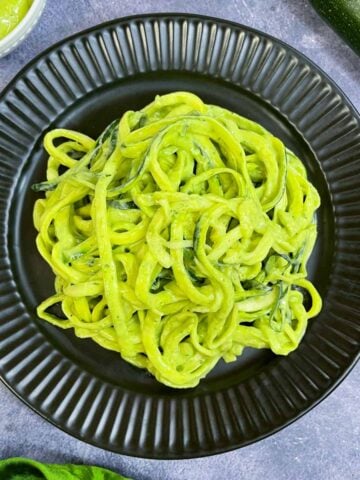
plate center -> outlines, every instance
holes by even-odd
[[[138,110],[154,99],[155,95],[180,90],[190,91],[200,96],[204,102],[216,104],[256,121],[280,138],[285,144],[299,156],[306,166],[309,176],[321,195],[322,205],[318,213],[318,241],[309,263],[309,275],[323,296],[326,290],[330,265],[325,263],[333,254],[333,229],[332,210],[327,185],[322,171],[309,146],[286,118],[267,102],[242,88],[221,80],[198,74],[174,72],[159,72],[139,75],[102,87],[79,99],[69,108],[59,113],[50,128],[68,128],[77,130],[96,138],[109,123],[129,109]],[[35,311],[38,304],[53,293],[54,276],[37,251],[35,244],[36,232],[32,223],[32,213],[34,202],[40,196],[31,191],[31,184],[44,180],[47,158],[40,141],[29,155],[20,181],[15,192],[10,221],[10,231],[11,259],[15,267],[16,277],[24,302],[33,320],[48,342],[83,369],[104,380],[124,388],[155,395],[174,394],[174,391],[160,384],[149,374],[122,361],[118,354],[105,350],[90,340],[77,339],[71,330],[63,331],[37,319]],[[227,364],[221,361],[196,389],[185,393],[191,395],[214,391],[234,385],[267,367],[276,358],[270,351],[247,349],[235,362]],[[318,245],[322,245],[321,255]]]

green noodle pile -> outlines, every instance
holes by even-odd
[[[34,215],[38,250],[56,275],[55,293],[37,308],[39,317],[61,328],[73,328],[78,337],[91,338],[103,347],[120,353],[123,359],[152,373],[160,382],[175,388],[193,387],[222,359],[231,362],[247,347],[271,349],[275,354],[285,355],[297,348],[305,332],[308,319],[317,315],[321,308],[321,298],[307,277],[306,264],[315,243],[317,232],[314,213],[320,203],[318,192],[307,179],[303,164],[282,142],[256,123],[217,106],[207,105],[192,93],[177,92],[161,96],[140,111],[129,111],[108,127],[96,141],[78,132],[59,129],[46,134],[44,144],[49,156],[46,181],[32,187],[37,191],[46,191],[45,198],[36,200]],[[63,315],[55,315],[53,306],[60,304]]]

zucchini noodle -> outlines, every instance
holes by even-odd
[[[39,317],[60,328],[72,328],[78,337],[92,339],[103,347],[120,353],[123,359],[152,373],[159,382],[175,388],[195,387],[220,359],[233,362],[246,347],[271,349],[275,354],[285,355],[297,348],[306,330],[308,319],[317,315],[321,308],[321,297],[307,277],[306,265],[317,236],[315,213],[320,204],[319,194],[307,178],[304,165],[282,142],[258,124],[218,106],[206,105],[195,95],[185,92],[175,92],[157,98],[139,112],[129,111],[107,128],[96,141],[80,133],[62,129],[53,130],[45,136],[44,145],[49,156],[46,181],[33,186],[34,191],[45,191],[45,197],[36,201],[34,209],[34,223],[37,230],[37,249],[55,273],[55,294],[39,305],[37,312]]]

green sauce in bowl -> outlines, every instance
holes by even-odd
[[[0,0],[0,40],[7,36],[22,20],[25,16],[30,8],[33,0]]]

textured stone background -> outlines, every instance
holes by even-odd
[[[203,459],[178,461],[153,461],[130,458],[106,452],[76,440],[52,426],[28,408],[0,383],[0,458],[11,456],[30,456],[47,462],[84,462],[105,466],[139,480],[261,480],[348,480],[360,478],[360,415],[359,411],[360,369],[359,364],[341,385],[324,401],[304,417],[282,431],[265,440],[240,450]],[[25,43],[8,57],[0,61],[0,91],[25,64],[45,48],[66,36],[112,18],[146,12],[191,12],[217,16],[249,25],[269,33],[297,48],[325,70],[343,90],[356,107],[360,109],[360,60],[316,15],[306,0],[147,0],[48,0],[48,4],[40,23]]]

